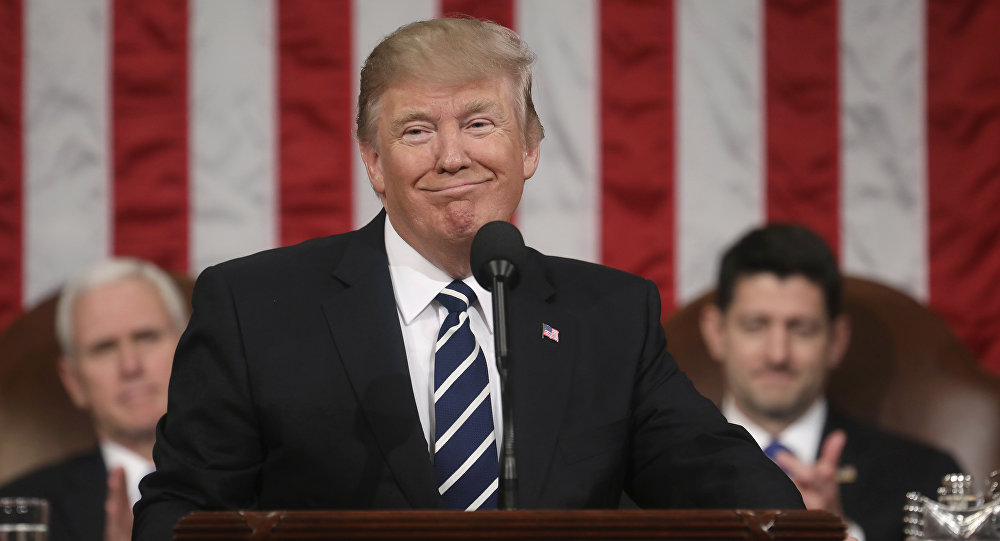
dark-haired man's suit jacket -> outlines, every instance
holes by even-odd
[[[178,346],[171,382],[168,412],[159,424],[154,455],[158,471],[143,480],[134,538],[149,541],[169,539],[170,528],[185,512],[196,509],[348,509],[444,507],[415,405],[384,246],[384,214],[360,230],[266,252],[206,269],[195,284],[193,317]],[[609,268],[530,252],[510,301],[511,377],[521,508],[615,508],[623,487],[639,505],[665,507],[801,507],[798,491],[742,430],[728,425],[712,403],[699,395],[666,351],[657,290],[651,282]],[[541,336],[543,322],[559,330],[559,342]]]
[[[841,500],[844,513],[859,525],[865,532],[866,541],[901,541],[904,537],[902,531],[903,506],[906,492],[917,491],[933,499],[944,475],[962,471],[952,457],[922,444],[896,436],[871,426],[855,421],[830,408],[824,428],[823,438],[836,429],[845,430],[847,441],[841,456],[841,466],[853,467],[857,473],[855,481],[841,484]]]
[[[102,541],[104,537],[105,512],[104,506],[107,495],[107,470],[99,449],[95,448],[90,452],[74,456],[52,465],[40,468],[14,480],[0,488],[0,497],[35,497],[47,499],[50,506],[49,529],[49,541]]]

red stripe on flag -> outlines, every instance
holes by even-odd
[[[440,13],[445,16],[452,16],[462,14],[492,21],[508,28],[514,28],[514,0],[495,0],[487,3],[480,0],[441,0],[440,7]]]
[[[142,0],[116,0],[113,4],[112,87],[112,114],[114,250],[115,254],[142,257],[173,271],[188,271],[188,141],[187,62],[188,6],[186,0],[168,0],[153,2]]]
[[[966,2],[929,0],[927,13],[928,227],[930,266],[930,301],[978,356],[985,367],[1000,374],[1000,210],[1000,64],[995,56],[1000,47],[1000,3],[992,1]]]
[[[600,20],[601,106],[602,166],[602,263],[644,276],[656,282],[660,289],[664,313],[671,313],[674,307],[674,229],[674,159],[674,4],[669,2],[601,3]]]
[[[827,0],[773,0],[765,3],[765,25],[767,213],[768,220],[797,222],[810,227],[824,238],[837,253],[839,246],[839,183],[838,40],[838,4]]]
[[[347,0],[286,0],[275,4],[278,10],[279,118],[280,133],[279,160],[280,242],[285,245],[352,229],[352,153],[353,149],[352,56],[351,2]]]
[[[23,240],[22,235],[22,171],[22,120],[23,54],[23,6],[21,0],[0,1],[0,334],[21,311],[22,269]]]

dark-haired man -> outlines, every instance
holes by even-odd
[[[829,407],[824,397],[828,377],[842,359],[850,338],[849,322],[842,310],[842,281],[834,255],[820,237],[803,227],[787,224],[775,224],[751,231],[731,246],[722,259],[714,304],[707,306],[702,316],[702,333],[713,357],[722,365],[726,389],[722,409],[729,421],[744,426],[769,456],[773,456],[798,486],[808,509],[823,509],[847,518],[852,536],[869,541],[894,541],[902,538],[902,506],[906,491],[916,490],[932,495],[944,474],[961,471],[951,456],[851,420]]]

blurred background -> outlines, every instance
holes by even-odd
[[[208,265],[264,249],[352,229],[369,221],[379,210],[351,136],[359,64],[380,38],[406,22],[458,12],[488,18],[516,29],[537,52],[534,97],[546,131],[540,168],[527,187],[516,220],[529,245],[547,253],[591,260],[644,275],[659,284],[665,317],[712,286],[718,254],[744,230],[767,221],[792,220],[812,227],[835,247],[845,272],[897,288],[939,312],[987,371],[1000,372],[1000,2],[988,0],[509,0],[0,0],[0,332],[20,314],[54,293],[66,278],[109,255],[135,255],[192,277]]]

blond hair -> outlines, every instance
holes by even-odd
[[[443,18],[411,23],[401,27],[383,39],[368,56],[361,71],[356,128],[358,140],[362,143],[371,145],[375,142],[377,110],[382,96],[389,87],[404,80],[427,80],[447,84],[457,84],[504,75],[513,82],[515,99],[524,141],[531,146],[537,145],[545,135],[531,97],[532,77],[530,67],[536,56],[514,31],[492,22],[470,18]]]

